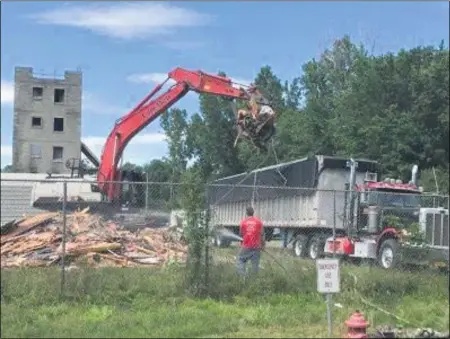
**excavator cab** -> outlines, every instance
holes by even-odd
[[[132,170],[121,170],[121,179],[122,183],[120,189],[119,201],[118,202],[121,206],[126,207],[135,207],[137,208],[144,207],[145,203],[145,185],[146,179],[144,174],[138,171]]]

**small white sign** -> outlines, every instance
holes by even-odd
[[[340,293],[340,276],[339,259],[316,259],[317,273],[317,289],[319,293]]]

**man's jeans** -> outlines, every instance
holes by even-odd
[[[254,274],[258,273],[261,254],[261,250],[260,249],[256,249],[242,248],[238,256],[237,267],[238,273],[241,275],[245,276],[246,274],[246,263],[250,260],[252,264],[252,273]]]

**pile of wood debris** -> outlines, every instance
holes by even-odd
[[[72,266],[83,263],[92,266],[119,266],[123,267],[148,265],[153,266],[164,266],[171,262],[185,262],[187,254],[187,246],[166,229],[152,229],[148,228],[134,232],[127,231],[114,222],[103,220],[100,216],[88,213],[89,208],[66,215],[66,242],[65,247],[66,259]],[[63,218],[61,213],[47,212],[4,225],[2,232],[0,249],[1,257],[1,267],[20,267],[27,266],[31,267],[55,265],[61,262],[63,251]]]
[[[388,325],[379,326],[376,330],[376,333],[369,335],[369,338],[450,338],[449,332],[439,332],[434,330],[430,328],[400,328],[393,326]]]

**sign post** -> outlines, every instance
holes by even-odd
[[[332,259],[320,259],[316,260],[317,274],[317,289],[319,293],[326,294],[327,313],[328,327],[328,334],[330,338],[332,334],[332,294],[339,293],[340,291],[340,274],[339,259]]]

